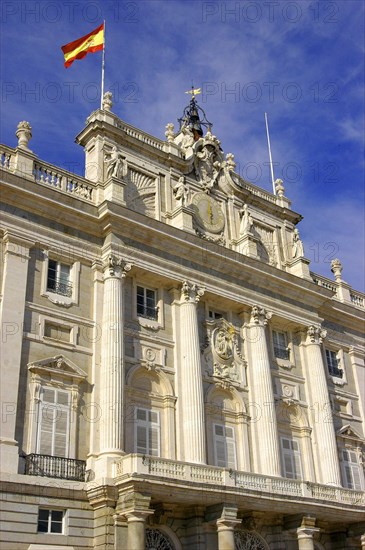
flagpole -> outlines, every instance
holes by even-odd
[[[101,103],[100,108],[103,109],[104,86],[105,66],[105,54],[106,34],[106,23],[104,19],[104,41],[103,45],[102,62],[102,69],[101,88]]]
[[[274,180],[274,175],[272,157],[271,152],[271,148],[270,141],[268,124],[267,113],[265,112],[266,131],[267,135],[268,146],[269,154],[270,166],[272,182],[274,196],[276,193],[276,192]]]

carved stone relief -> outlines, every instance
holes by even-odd
[[[206,321],[206,327],[207,331],[206,340],[202,350],[203,360],[202,361],[206,376],[213,379],[216,384],[227,389],[232,386],[239,386],[242,382],[245,384],[244,368],[246,363],[240,352],[238,337],[235,327],[222,318],[214,321]]]
[[[135,211],[154,218],[156,214],[156,206],[155,202],[156,190],[156,180],[152,177],[146,174],[130,169],[128,173],[128,183],[126,191],[126,202],[128,207]]]

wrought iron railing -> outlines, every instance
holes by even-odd
[[[35,453],[25,456],[25,474],[28,475],[57,478],[60,479],[79,481],[85,481],[85,473],[86,461],[67,458],[48,455],[34,454]]]
[[[69,297],[73,296],[72,295],[72,283],[62,281],[58,279],[54,279],[48,278],[47,285],[47,290],[53,292],[53,293]]]

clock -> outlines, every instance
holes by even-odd
[[[195,219],[198,224],[207,231],[214,233],[218,233],[223,230],[225,223],[224,215],[219,203],[204,192],[199,192],[194,195],[191,205],[194,212]]]

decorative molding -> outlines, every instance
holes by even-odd
[[[323,329],[319,326],[320,327],[314,327],[316,326],[312,325],[308,327],[307,332],[307,343],[315,344],[320,345],[326,337],[327,335],[327,331]]]
[[[256,305],[254,305],[251,310],[251,317],[250,322],[255,325],[257,325],[266,326],[271,318],[272,317],[272,313],[267,311],[266,309],[260,306]]]
[[[104,268],[107,274],[111,276],[119,276],[123,278],[126,277],[127,272],[131,270],[133,264],[125,262],[123,259],[118,259],[114,254],[110,254],[107,259],[104,263]]]
[[[181,299],[186,302],[197,303],[198,303],[200,299],[204,294],[205,290],[203,288],[199,288],[197,284],[193,284],[186,282],[188,281],[183,281],[181,289]]]

